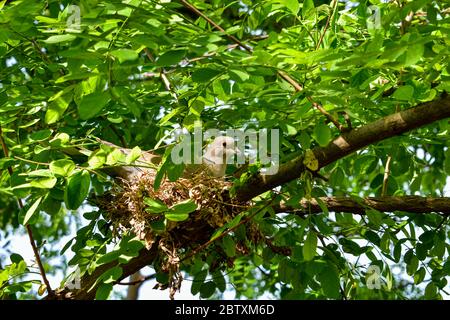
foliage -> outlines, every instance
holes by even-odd
[[[128,234],[119,240],[114,238],[104,212],[88,205],[88,199],[107,194],[114,182],[100,169],[134,162],[142,151],[160,147],[163,154],[167,138],[177,127],[193,130],[195,121],[202,120],[202,128],[281,129],[280,159],[284,162],[315,147],[325,146],[340,133],[313,104],[311,98],[342,124],[349,117],[354,128],[436,98],[450,89],[449,65],[450,31],[449,8],[445,1],[418,0],[339,2],[314,0],[190,1],[226,31],[219,31],[178,1],[130,0],[81,0],[78,4],[63,0],[0,1],[0,124],[8,155],[0,152],[0,241],[24,231],[24,225],[30,225],[47,273],[68,279],[68,266],[80,269],[83,276],[114,260],[119,263],[99,276],[96,297],[105,300],[123,273],[122,266],[138,255],[144,244]],[[207,298],[234,289],[237,298],[276,297],[286,299],[313,299],[442,298],[450,273],[448,228],[440,212],[423,214],[400,211],[384,213],[371,209],[362,215],[329,212],[324,204],[322,213],[309,215],[277,214],[267,207],[251,219],[268,241],[252,242],[244,225],[237,225],[246,212],[210,236],[216,240],[211,246],[182,262],[180,268],[192,281],[192,293]],[[326,182],[307,172],[302,178],[283,184],[279,197],[269,192],[254,200],[255,209],[282,199],[294,206],[301,199],[316,199],[322,196],[351,196],[357,198],[382,195],[386,163],[392,158],[385,194],[397,196],[412,194],[434,197],[442,196],[450,170],[449,121],[443,120],[373,145],[323,168],[320,174],[329,178]],[[42,293],[40,276],[5,245],[0,254],[0,298],[25,298]],[[170,208],[148,198],[147,211],[174,221],[184,221],[195,208],[189,201]],[[367,289],[368,265],[380,267],[382,288]],[[180,177],[180,168],[168,161],[159,169],[159,180],[166,172],[171,180]],[[127,157],[117,150],[98,143],[97,138],[134,149]],[[80,5],[81,26],[67,26],[67,20],[73,20],[72,4]],[[153,265],[162,288],[170,279],[155,259]],[[284,72],[303,86],[300,92],[279,75]],[[259,168],[256,164],[234,184],[242,184]],[[226,36],[230,34],[252,49],[249,53]],[[59,263],[49,263],[61,254],[64,258]],[[20,209],[16,199],[22,199],[24,207]],[[68,242],[60,242],[67,236],[75,236]],[[224,235],[226,228],[236,228]]]

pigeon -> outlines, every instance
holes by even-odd
[[[203,164],[207,169],[212,176],[217,178],[224,177],[226,171],[227,165],[232,157],[241,153],[237,147],[236,149],[235,143],[233,138],[228,136],[219,136],[214,139],[213,142],[208,145],[202,159]]]
[[[214,178],[220,178],[225,176],[227,165],[233,156],[242,154],[236,146],[233,138],[228,136],[217,136],[211,143],[206,146],[204,154],[203,153],[201,164],[187,164],[183,176],[185,178],[191,177],[201,172],[205,171]],[[136,166],[120,166],[105,168],[104,171],[109,175],[113,177],[120,177],[124,179],[129,180],[151,170],[156,170],[156,166],[160,163],[162,157],[149,151],[143,151],[140,157],[135,162]],[[127,155],[131,152],[131,149],[123,148],[115,145],[109,142],[98,139],[99,142],[105,145],[121,150],[121,152]]]

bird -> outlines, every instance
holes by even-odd
[[[203,154],[201,164],[186,164],[183,176],[185,178],[192,177],[201,172],[205,172],[215,178],[224,178],[228,163],[234,155],[240,155],[241,151],[235,146],[235,142],[233,138],[229,136],[217,136],[211,143],[207,145]],[[136,166],[130,166],[124,165],[105,168],[103,171],[113,177],[120,177],[124,179],[129,180],[151,170],[155,171],[162,159],[161,155],[156,154],[151,151],[143,151],[140,156],[135,162]],[[105,145],[121,151],[125,156],[131,153],[131,149],[120,147],[104,140],[97,139],[98,142]]]
[[[214,139],[207,147],[202,159],[203,164],[211,175],[217,178],[224,177],[229,160],[236,155],[240,155],[241,153],[239,149],[235,145],[234,138],[227,136],[219,136]]]

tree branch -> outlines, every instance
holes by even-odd
[[[435,198],[431,197],[411,196],[382,196],[380,197],[369,197],[363,198],[359,201],[350,197],[320,197],[319,199],[325,204],[329,211],[336,212],[344,212],[358,214],[365,214],[366,209],[374,209],[383,212],[405,211],[411,213],[432,213],[432,212],[450,214],[450,197]],[[322,213],[323,211],[316,199],[308,200],[304,199],[299,202],[298,207],[287,206],[282,203],[274,207],[275,212],[280,213],[292,213],[300,215]]]
[[[430,102],[423,103],[412,108],[399,112],[390,115],[378,120],[345,133],[333,140],[326,147],[317,147],[312,150],[319,163],[319,169],[342,158],[358,150],[386,139],[412,130],[425,125],[450,117],[450,96],[446,94],[440,98]],[[247,201],[260,194],[273,188],[300,177],[306,169],[303,163],[303,155],[295,158],[286,163],[281,165],[277,173],[273,175],[263,175],[259,174],[254,176],[245,184],[238,189],[236,195],[237,199],[241,201]]]
[[[95,284],[98,278],[105,272],[114,266],[118,265],[118,261],[113,261],[97,268],[90,274],[85,274],[81,279],[81,287],[77,290],[71,290],[66,287],[60,289],[56,291],[54,296],[47,295],[44,299],[49,300],[60,300],[64,299],[83,300],[93,300],[95,297],[97,288],[101,283]],[[158,246],[154,245],[150,250],[142,249],[137,257],[132,259],[130,262],[120,265],[122,269],[122,276],[115,282],[117,284],[124,279],[140,270],[146,266],[150,265],[156,257],[158,252]]]

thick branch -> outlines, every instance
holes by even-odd
[[[115,261],[101,266],[95,269],[92,274],[87,274],[82,277],[80,289],[70,290],[66,288],[59,289],[54,296],[47,296],[45,299],[49,300],[56,299],[94,300],[97,287],[102,283],[97,283],[97,286],[93,287],[98,278],[105,272],[119,263]],[[146,266],[151,264],[156,257],[158,246],[154,245],[150,250],[145,249],[145,248],[140,251],[138,256],[130,261],[129,263],[121,265],[122,269],[122,276],[115,282],[117,283],[140,270]]]
[[[324,147],[318,147],[313,149],[314,154],[319,163],[319,169],[342,158],[358,150],[386,139],[412,130],[430,123],[450,117],[450,96],[445,95],[434,101],[421,104],[415,107],[399,112],[390,115],[376,121],[352,130],[339,136]],[[272,175],[259,175],[255,176],[247,183],[237,190],[237,199],[244,201],[248,200],[258,195],[275,187],[300,177],[305,170],[303,162],[303,156],[299,156],[281,166],[276,174]]]
[[[359,214],[364,214],[367,209],[375,209],[382,212],[387,212],[402,211],[412,213],[430,213],[434,212],[441,213],[450,214],[450,197],[434,198],[430,197],[410,196],[383,196],[381,197],[369,197],[361,199],[358,201],[349,197],[320,197],[319,199],[325,204],[329,211],[336,212],[343,212]],[[302,199],[297,208],[292,207],[281,204],[273,209],[280,214],[282,212],[300,214],[301,215],[319,213],[324,212],[315,199],[308,200]]]

